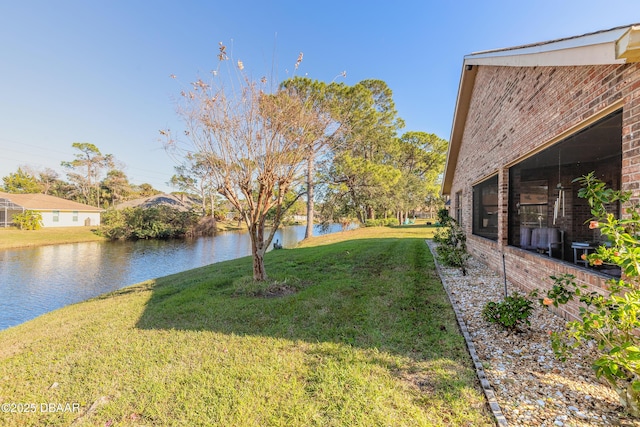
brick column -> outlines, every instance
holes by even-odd
[[[508,207],[509,197],[509,172],[508,168],[501,168],[498,173],[498,204],[499,208],[498,219],[498,248],[502,251],[504,247],[508,245]]]

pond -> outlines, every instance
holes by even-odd
[[[218,262],[251,255],[251,245],[249,235],[245,232],[223,232],[215,236],[189,240],[118,242],[95,242],[55,245],[0,251],[0,330],[17,325],[45,313],[70,304],[78,302],[133,284]],[[303,238],[306,226],[290,226],[277,231],[275,238],[286,248],[295,246]],[[326,231],[315,226],[314,236],[341,231],[340,225],[335,224]]]

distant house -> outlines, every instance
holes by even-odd
[[[640,25],[631,25],[568,38],[503,49],[473,53],[464,58],[442,188],[442,193],[450,197],[450,215],[458,221],[466,232],[469,251],[496,270],[504,272],[510,281],[525,291],[550,286],[549,276],[569,273],[592,291],[602,291],[605,281],[617,272],[588,266],[580,257],[602,242],[602,237],[584,223],[592,216],[585,200],[578,197],[579,186],[573,180],[592,171],[612,188],[632,191],[636,202],[640,196]],[[612,213],[622,215],[623,206],[612,206]],[[572,306],[567,313],[574,316],[577,312]]]
[[[13,215],[21,213],[27,210],[36,211],[41,214],[43,227],[99,226],[103,209],[79,203],[48,195],[40,194],[13,194],[0,192],[0,227],[6,227],[11,225]]]
[[[185,211],[201,209],[201,206],[193,202],[190,197],[170,194],[158,194],[156,195],[131,200],[118,204],[116,208],[120,209],[136,207],[144,208],[148,208],[160,206],[167,206],[184,212]]]

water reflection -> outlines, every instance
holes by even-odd
[[[139,282],[218,262],[251,255],[251,244],[248,234],[241,232],[225,232],[216,236],[192,240],[117,242],[94,242],[47,246],[0,251],[0,330],[19,324],[46,312]],[[285,248],[295,246],[304,236],[305,226],[294,226],[279,230],[275,236]],[[325,232],[316,227],[314,235],[332,233],[342,229],[336,225]]]

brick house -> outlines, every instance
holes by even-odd
[[[633,191],[636,198],[640,195],[640,26],[638,24],[547,42],[470,54],[464,58],[441,193],[450,197],[450,214],[459,221],[466,233],[469,252],[501,273],[504,269],[509,280],[524,291],[550,287],[549,275],[570,273],[593,290],[601,289],[607,279],[619,273],[612,269],[595,269],[581,263],[580,255],[591,250],[603,239],[584,223],[590,218],[590,209],[584,200],[577,197],[578,187],[572,180],[592,171],[613,188]],[[575,314],[575,307],[569,307],[565,315]],[[623,210],[618,206],[612,208],[618,215]]]

